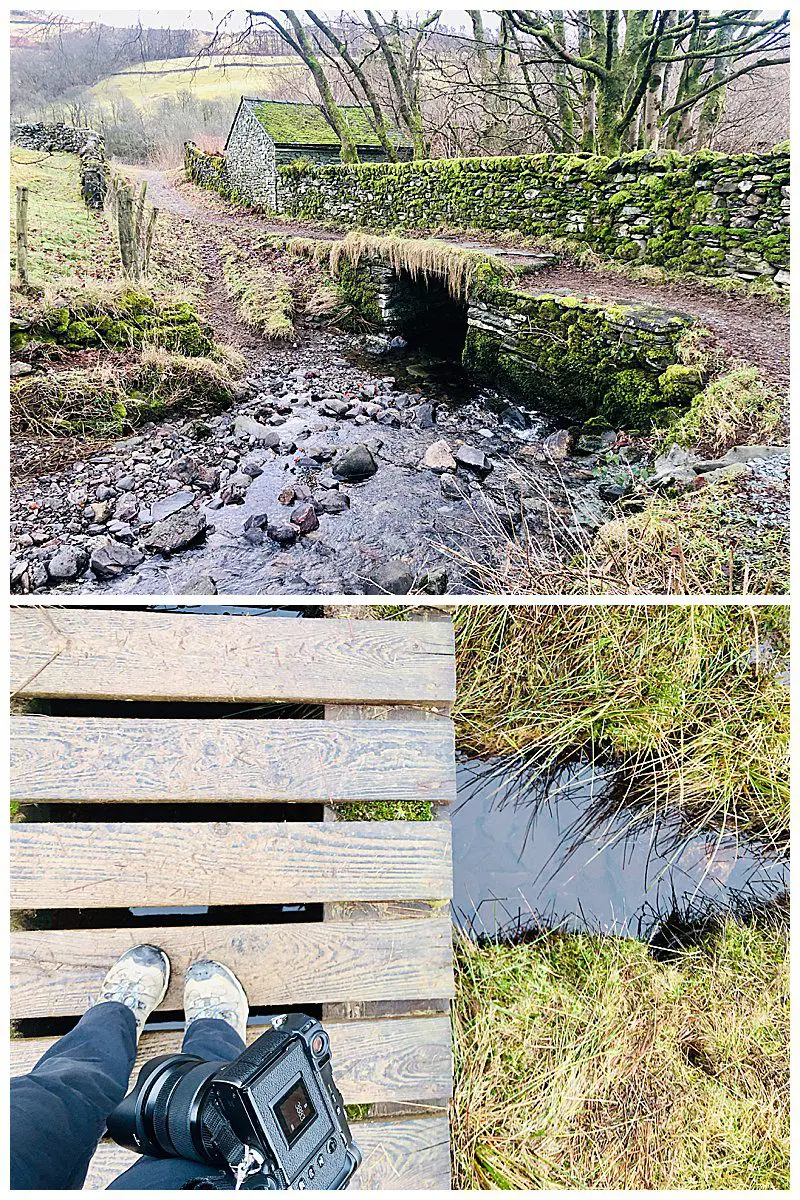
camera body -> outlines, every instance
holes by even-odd
[[[333,1190],[345,1188],[362,1160],[352,1139],[341,1096],[333,1080],[329,1037],[319,1022],[303,1013],[274,1017],[264,1033],[231,1063],[207,1062],[187,1054],[161,1055],[143,1066],[135,1087],[108,1118],[108,1133],[121,1145],[154,1157],[178,1157],[230,1168],[244,1189],[293,1190]]]

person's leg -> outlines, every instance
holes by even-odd
[[[192,965],[186,972],[184,994],[186,1025],[181,1052],[195,1055],[207,1061],[232,1061],[244,1050],[248,1010],[246,995],[237,977],[220,963],[204,960]],[[110,1185],[112,1190],[179,1190],[203,1180],[204,1185],[232,1189],[233,1181],[230,1172],[183,1159],[156,1159],[142,1156]]]
[[[154,947],[137,947],[123,955],[107,974],[97,1004],[82,1016],[76,1027],[52,1046],[28,1075],[11,1080],[11,1189],[80,1189],[109,1113],[125,1095],[139,1035],[149,1014],[164,998],[170,969],[166,954]]]

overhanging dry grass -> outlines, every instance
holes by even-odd
[[[788,1187],[789,1119],[789,986],[786,938],[780,929],[759,929],[730,918],[673,963],[657,963],[641,941],[587,936],[546,934],[521,946],[475,945],[463,939],[457,942],[457,992],[454,1005],[455,1081],[452,1129],[456,1187],[465,1189],[618,1188],[760,1189]]]
[[[483,607],[457,607],[454,615],[459,686],[454,712],[459,747],[474,756],[518,755],[520,773],[547,772],[577,753],[620,757],[627,763],[630,782],[620,805],[633,821],[653,823],[677,811],[689,831],[714,829],[756,839],[776,849],[787,843],[789,823],[788,765],[789,721],[788,689],[775,671],[754,665],[755,656],[771,653],[779,666],[787,650],[788,612],[785,608],[761,609],[707,606],[590,606]]]
[[[297,254],[312,258],[318,263],[326,263],[335,278],[343,264],[357,265],[365,258],[384,262],[395,270],[407,272],[413,279],[435,279],[445,281],[453,298],[465,299],[482,268],[490,267],[497,276],[510,275],[510,269],[499,260],[484,252],[465,249],[432,239],[415,239],[392,236],[383,237],[355,230],[337,241],[316,241],[312,239],[292,239],[287,242],[287,249]]]

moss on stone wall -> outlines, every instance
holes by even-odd
[[[368,323],[377,326],[382,322],[382,314],[379,303],[377,285],[366,262],[354,263],[346,259],[341,259],[337,264],[335,277],[337,285],[345,301]]]
[[[67,302],[47,308],[23,331],[13,333],[16,344],[12,348],[19,349],[30,340],[55,342],[72,349],[95,347],[124,349],[148,343],[188,356],[204,356],[212,353],[213,343],[210,328],[200,321],[192,305],[185,301],[157,301],[147,294],[131,289],[120,294],[98,299],[73,297]]]
[[[325,166],[310,163],[280,167],[278,208],[292,216],[340,221],[351,226],[433,229],[442,226],[518,232],[528,236],[566,239],[617,261],[638,261],[704,275],[734,275],[745,279],[782,277],[788,266],[789,154],[778,148],[767,154],[726,155],[705,151],[695,154],[639,152],[613,159],[596,156],[542,154],[529,156]]]
[[[578,423],[595,416],[614,427],[649,429],[653,424],[666,425],[702,389],[702,371],[679,365],[679,344],[688,324],[683,318],[638,305],[610,305],[564,296],[541,294],[533,296],[495,286],[470,308],[470,323],[463,355],[463,366],[494,386],[507,386],[530,405],[551,410]]]

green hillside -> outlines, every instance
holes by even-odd
[[[306,73],[304,65],[292,56],[270,57],[259,61],[251,56],[211,56],[200,60],[190,57],[149,61],[106,78],[91,89],[91,95],[101,102],[121,94],[138,106],[145,108],[165,98],[172,97],[179,91],[186,90],[199,100],[215,101],[238,98],[242,95],[269,96],[278,86],[300,81]]]

